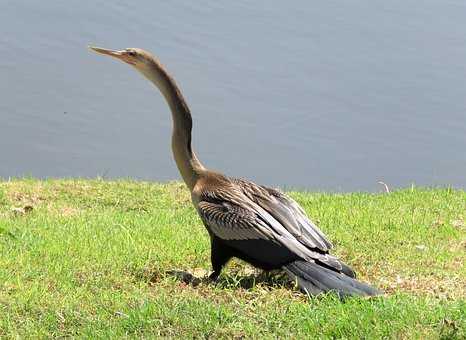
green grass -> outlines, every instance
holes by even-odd
[[[290,193],[319,224],[335,245],[335,253],[356,269],[360,278],[386,290],[385,296],[369,300],[354,298],[341,302],[331,295],[309,299],[279,277],[265,277],[238,260],[229,264],[216,285],[197,279],[179,278],[169,271],[186,271],[200,278],[210,270],[208,235],[192,207],[186,187],[178,183],[160,184],[132,181],[62,180],[40,181],[27,179],[0,183],[0,338],[25,338],[71,336],[94,338],[132,337],[271,338],[339,338],[464,338],[466,334],[466,283],[465,256],[466,192],[449,189],[408,189],[385,194],[355,194]]]

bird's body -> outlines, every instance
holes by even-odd
[[[241,179],[231,178],[205,168],[192,150],[191,141],[192,119],[190,111],[176,83],[156,58],[149,53],[139,49],[127,49],[120,51],[107,50],[93,47],[92,49],[102,54],[110,55],[131,65],[157,86],[167,101],[172,113],[173,122],[172,147],[175,161],[181,174],[191,193],[193,204],[209,233],[211,240],[211,257],[213,272],[210,277],[215,280],[229,259],[236,257],[264,270],[283,269],[297,282],[301,289],[313,295],[329,291],[336,291],[340,296],[353,295],[378,295],[377,290],[355,279],[354,271],[329,253],[332,245],[296,202],[282,192]]]

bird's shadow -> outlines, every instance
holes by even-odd
[[[216,280],[212,280],[207,275],[198,277],[186,271],[180,270],[171,270],[166,272],[167,275],[172,277],[176,280],[195,287],[199,286],[200,284],[211,285],[215,285],[221,288],[240,288],[249,290],[258,285],[273,288],[281,287],[292,288],[293,284],[285,274],[276,271],[268,272],[264,271],[259,273],[249,274],[236,273],[228,274],[223,274]]]
[[[251,290],[258,286],[262,288],[271,289],[283,288],[300,293],[304,294],[311,298],[319,300],[329,298],[342,303],[353,300],[354,296],[341,296],[332,292],[323,293],[316,296],[312,296],[305,292],[299,290],[296,283],[289,278],[284,272],[279,271],[263,272],[251,274],[245,274],[240,272],[227,274],[221,274],[217,280],[211,280],[208,275],[200,275],[196,276],[187,271],[179,270],[170,270],[165,272],[166,275],[171,277],[180,282],[193,287],[197,287],[200,285],[214,285],[222,289],[240,289]],[[357,297],[357,298],[368,300],[383,298],[383,294],[379,296]]]

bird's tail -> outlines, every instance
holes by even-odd
[[[382,292],[343,273],[337,272],[322,266],[316,263],[299,260],[291,263],[283,267],[283,268],[292,279],[296,281],[301,290],[311,295],[318,295],[318,294],[332,291],[337,293],[340,297],[353,296],[373,296],[382,294]]]

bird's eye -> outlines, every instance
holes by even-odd
[[[134,57],[136,54],[136,52],[132,50],[128,50],[130,51],[127,51],[127,54]]]

